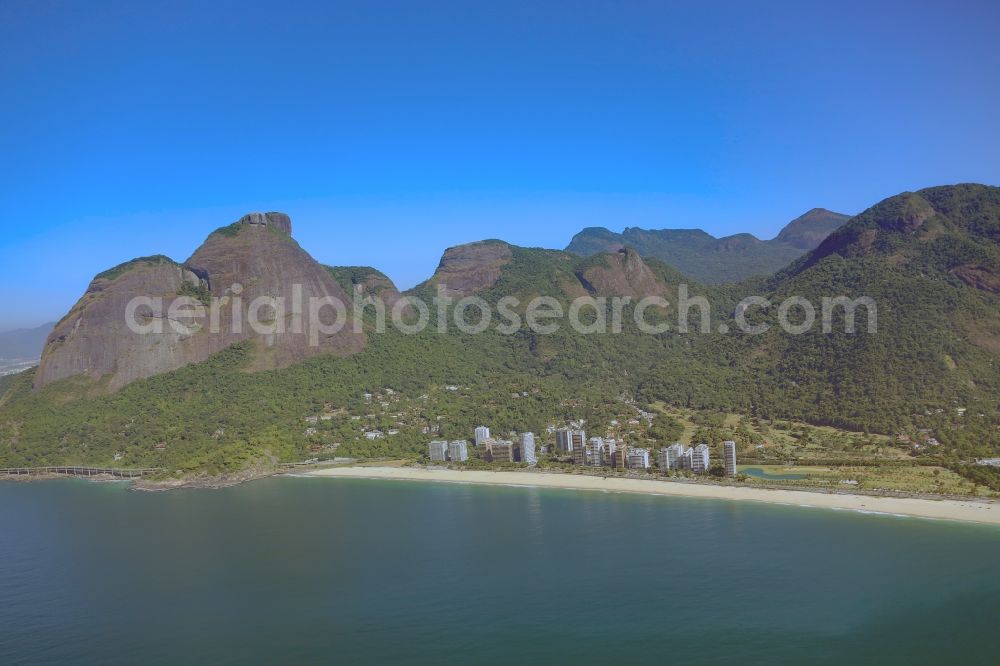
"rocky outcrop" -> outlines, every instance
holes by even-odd
[[[309,337],[308,304],[328,299],[345,305],[349,314],[351,298],[326,270],[284,232],[292,227],[285,214],[267,213],[265,225],[242,217],[237,234],[214,233],[185,263],[186,267],[207,279],[210,293],[220,304],[220,330],[202,338],[201,354],[205,357],[244,339],[257,338],[262,346],[255,359],[254,370],[282,367],[322,353],[348,354],[360,351],[365,340],[348,325],[335,334],[321,335],[312,342]],[[249,331],[245,319],[238,325],[241,308],[252,310],[255,303],[260,303],[258,320],[266,326],[271,323],[275,332],[262,334]],[[322,325],[332,325],[335,318],[333,308],[325,308],[319,313]],[[283,311],[277,311],[265,303],[269,299],[285,304]],[[302,321],[298,324],[292,306],[297,303],[301,304]]]
[[[625,248],[613,254],[600,256],[590,266],[580,269],[577,274],[581,282],[590,293],[599,296],[627,296],[637,300],[649,296],[665,296],[668,290],[666,285],[662,283],[634,249]]]
[[[937,213],[929,202],[918,194],[914,193],[906,193],[896,197],[896,210],[879,220],[879,225],[889,230],[912,234],[924,225],[924,223]]]
[[[96,380],[106,378],[108,389],[114,390],[134,380],[175,369],[190,361],[194,352],[191,337],[178,334],[167,324],[160,335],[135,334],[127,325],[126,314],[130,301],[137,296],[173,300],[188,285],[193,293],[202,283],[196,274],[166,257],[136,259],[99,275],[91,282],[82,298],[56,326],[48,337],[34,381],[36,388],[70,376],[82,375]],[[143,326],[154,323],[151,309],[144,309],[136,313],[136,322]]]
[[[574,235],[565,251],[582,256],[591,256],[595,254],[616,252],[624,246],[624,236],[602,227],[587,227]]]
[[[246,215],[236,222],[236,225],[270,226],[289,235],[292,233],[291,222],[290,217],[286,214],[278,212],[270,212],[266,213],[254,212]]]
[[[501,241],[487,240],[449,248],[444,253],[430,284],[436,286],[441,285],[448,296],[465,296],[485,291],[494,285],[501,276],[503,267],[512,261],[512,251],[509,245]]]
[[[966,284],[980,290],[996,294],[1000,294],[1000,274],[989,268],[984,266],[972,265],[962,265],[951,269],[950,273],[960,279]]]
[[[332,276],[290,237],[291,223],[286,214],[254,212],[212,234],[183,266],[163,256],[136,260],[96,276],[85,294],[49,337],[35,381],[35,388],[78,374],[102,381],[110,391],[136,380],[199,362],[234,343],[250,340],[256,341],[251,370],[280,368],[318,354],[350,354],[362,350],[366,338],[350,323],[351,298]],[[180,303],[183,296],[190,309],[202,310],[198,318],[171,315],[170,305]],[[333,332],[338,313],[330,302],[344,305],[344,326]],[[321,304],[317,318],[310,318],[310,303]],[[148,304],[129,310],[136,298],[150,299]]]

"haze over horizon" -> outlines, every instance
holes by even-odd
[[[959,182],[1000,183],[1000,141],[992,115],[1000,102],[994,81],[1000,58],[992,32],[1000,17],[998,6],[973,2],[944,8],[926,3],[866,5],[769,3],[767,8],[690,3],[575,6],[574,12],[528,3],[505,3],[502,9],[454,3],[373,2],[361,7],[329,7],[319,3],[285,3],[246,13],[238,4],[142,6],[111,2],[83,5],[11,2],[0,7],[0,32],[5,44],[0,80],[11,102],[0,109],[5,211],[10,222],[0,244],[0,261],[16,277],[0,286],[4,307],[0,331],[56,320],[74,303],[95,273],[134,257],[162,253],[184,261],[212,230],[256,209],[289,212],[298,242],[324,264],[375,265],[405,289],[430,275],[447,246],[493,237],[521,245],[561,248],[583,227],[702,228],[717,236],[747,231],[765,240],[813,206],[853,214],[899,191]]]

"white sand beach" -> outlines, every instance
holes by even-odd
[[[999,502],[878,497],[793,490],[775,490],[747,487],[720,486],[688,482],[615,478],[558,473],[505,471],[457,470],[409,467],[371,467],[358,466],[327,468],[308,472],[308,476],[339,478],[373,479],[520,486],[664,495],[737,501],[746,501],[892,514],[907,516],[1000,525],[1000,506]]]

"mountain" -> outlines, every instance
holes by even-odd
[[[55,324],[49,323],[35,328],[11,330],[0,334],[0,377],[20,372],[37,364],[39,358],[46,339]]]
[[[307,303],[310,298],[334,298],[349,304],[351,299],[330,273],[298,246],[291,236],[291,220],[282,213],[251,213],[229,226],[215,230],[183,265],[161,255],[136,259],[96,275],[81,298],[50,334],[34,381],[36,390],[64,378],[81,375],[102,383],[104,390],[116,390],[130,382],[200,362],[236,343],[248,340],[255,342],[252,368],[257,370],[284,367],[308,357],[324,353],[347,354],[362,350],[365,339],[348,325],[336,334],[320,336],[315,345],[309,344],[308,331],[296,329],[293,314],[262,306],[260,321],[275,332],[257,332],[239,316],[237,304],[254,302],[258,298],[282,298]],[[210,319],[180,321],[170,313],[143,305],[132,319],[153,329],[152,333],[134,329],[127,320],[128,304],[138,297],[168,302],[184,295],[205,306],[218,299],[218,330],[212,332]]]
[[[403,295],[374,267],[320,267],[292,241],[281,217],[257,216],[218,231],[186,262],[179,265],[164,257],[144,258],[97,276],[85,296],[52,333],[41,367],[9,380],[0,402],[0,464],[90,463],[162,466],[182,472],[231,472],[277,460],[301,460],[319,445],[342,455],[413,457],[425,450],[427,437],[417,426],[396,424],[409,418],[448,437],[463,437],[470,426],[485,421],[505,430],[581,418],[601,421],[625,398],[704,410],[735,412],[762,419],[793,419],[881,434],[933,430],[942,447],[934,453],[947,460],[1000,454],[1000,187],[959,185],[902,193],[865,210],[776,274],[736,284],[699,285],[668,264],[627,247],[585,257],[562,251],[519,247],[494,239],[447,249],[429,280]],[[429,317],[436,325],[414,332],[392,328],[376,335],[372,308],[363,314],[366,335],[340,332],[317,350],[301,347],[302,339],[236,334],[226,329],[221,343],[201,342],[202,331],[156,344],[177,350],[158,366],[142,358],[158,346],[136,342],[109,313],[136,294],[223,296],[237,281],[247,294],[287,294],[289,280],[305,282],[310,293],[371,296],[394,302],[404,295],[431,299],[441,288],[454,305]],[[547,335],[524,323],[528,302],[539,296],[551,297],[565,311],[576,297],[627,296],[619,331],[580,332],[565,326]],[[846,308],[832,308],[828,332],[819,324],[799,334],[780,329],[781,303],[792,296],[807,300],[821,321],[824,297],[872,298],[877,310],[876,327],[869,329],[864,305],[854,313],[859,332],[845,333]],[[456,324],[458,299],[474,295],[497,307],[507,300],[516,323],[506,335],[494,325],[473,335]],[[697,333],[701,307],[688,312],[692,332],[680,332],[679,286],[704,299],[711,322],[707,333]],[[652,322],[671,325],[656,332],[641,331],[633,319],[636,297],[661,296],[670,303],[650,309]],[[405,412],[380,414],[362,396],[390,389],[414,402]],[[739,330],[736,304],[751,294],[769,300],[744,312],[750,323],[771,325],[765,333],[753,334]],[[400,433],[368,441],[359,427]],[[318,413],[329,419],[312,428],[302,420]],[[597,322],[594,310],[583,309],[582,324]],[[464,312],[466,323],[479,319],[474,306]],[[799,321],[803,309],[796,305],[788,318]],[[795,225],[788,237],[801,237],[803,225]],[[42,374],[62,368],[62,379]]]
[[[390,278],[380,271],[374,268],[366,266],[349,266],[339,267],[323,266],[343,289],[347,293],[353,297],[356,291],[363,296],[382,300],[388,307],[392,307],[402,296]]]
[[[502,275],[505,267],[512,262],[513,254],[512,246],[500,240],[486,240],[446,249],[433,276],[417,288],[421,290],[440,286],[446,295],[459,297],[471,295],[492,287]]]
[[[1000,188],[978,185],[957,185],[904,193],[890,198],[861,213],[822,242],[819,247],[770,279],[767,290],[773,302],[796,295],[819,305],[823,297],[870,298],[877,306],[877,334],[844,334],[845,314],[836,308],[829,334],[817,327],[800,335],[788,335],[776,330],[750,339],[741,359],[748,374],[756,379],[756,407],[768,413],[794,414],[815,422],[891,432],[913,422],[914,414],[955,412],[995,415],[1000,387],[1000,279]],[[959,430],[941,436],[951,444],[996,441],[997,435],[989,416],[980,421],[966,419]],[[866,330],[867,309],[859,309],[856,324]],[[760,315],[773,322],[776,314],[773,307]]]
[[[0,360],[34,360],[39,358],[46,339],[55,323],[47,323],[34,328],[17,329],[0,333]]]
[[[565,250],[583,256],[613,251],[626,246],[633,248],[642,256],[656,258],[676,268],[686,275],[708,284],[739,282],[750,277],[768,275],[784,267],[808,251],[818,246],[827,235],[851,218],[817,207],[789,223],[774,240],[761,241],[750,234],[738,234],[721,238],[717,238],[699,229],[680,229],[646,230],[638,228],[627,228],[620,234],[601,227],[587,228],[575,235]]]
[[[455,298],[479,294],[492,303],[504,297],[515,297],[523,304],[538,296],[549,296],[564,300],[585,296],[625,296],[640,298],[644,296],[665,294],[670,283],[675,284],[686,280],[681,274],[656,260],[646,261],[630,248],[621,248],[613,252],[582,258],[564,251],[519,247],[497,240],[487,240],[446,249],[437,269],[430,279],[414,288],[412,294],[429,299],[439,287],[445,295]]]
[[[792,221],[781,230],[774,240],[806,251],[814,249],[820,245],[825,238],[842,226],[849,220],[850,216],[834,212],[821,208],[815,208]]]

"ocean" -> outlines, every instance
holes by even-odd
[[[1000,528],[882,515],[713,500],[543,489],[283,476],[220,490],[133,492],[124,484],[68,480],[0,484],[0,664],[269,663],[404,664],[995,664],[1000,653]]]

